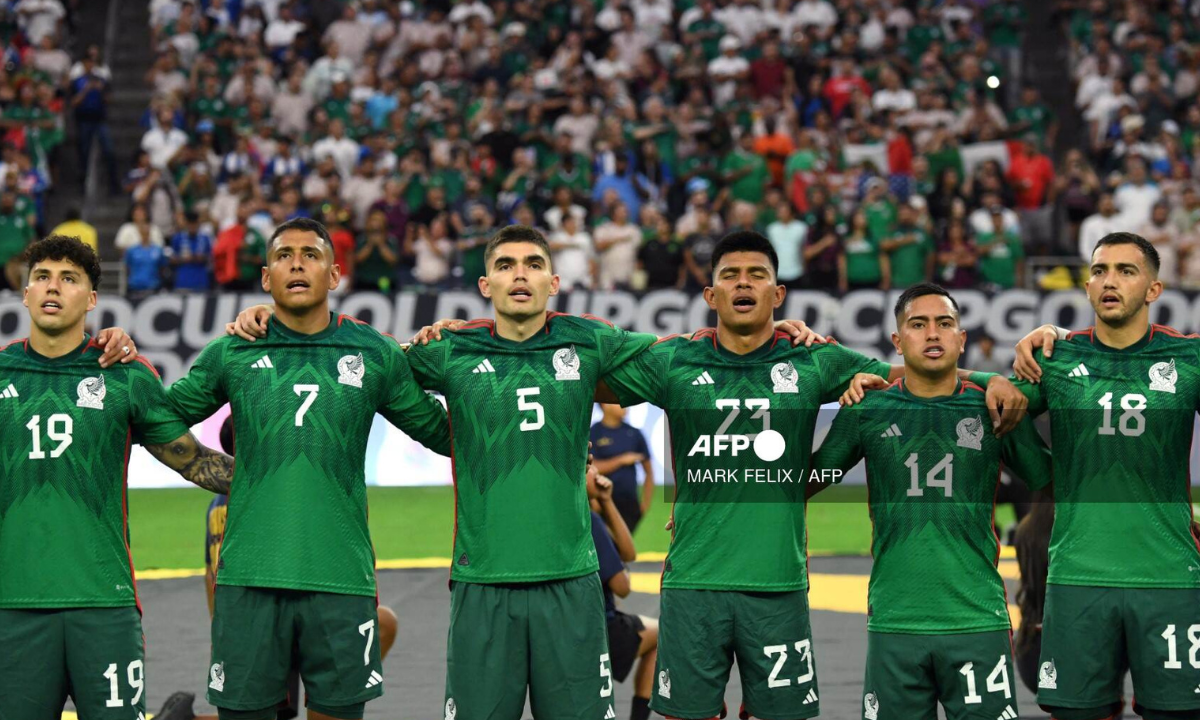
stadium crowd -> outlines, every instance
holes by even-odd
[[[130,292],[154,291],[166,280],[178,289],[241,288],[257,281],[264,236],[283,219],[309,215],[330,225],[352,288],[387,291],[472,285],[480,273],[484,240],[495,227],[521,222],[547,231],[564,287],[641,289],[702,286],[710,253],[722,231],[752,227],[766,233],[781,256],[780,278],[789,285],[837,290],[902,287],[931,277],[952,287],[1020,285],[1025,253],[1074,255],[1074,241],[1060,242],[1053,223],[1060,189],[1049,156],[1057,132],[1054,114],[1020,76],[1024,11],[1019,0],[922,2],[823,0],[687,0],[459,2],[155,0],[151,4],[156,61],[145,77],[154,90],[140,156],[124,183],[133,207],[116,243],[129,265]]]
[[[89,153],[83,147],[99,140],[110,162],[113,157],[107,135],[99,135],[94,115],[98,104],[104,102],[109,77],[97,64],[98,48],[88,48],[76,62],[68,52],[72,23],[72,11],[77,3],[70,0],[6,0],[0,3],[0,289],[19,287],[21,270],[18,259],[29,242],[46,231],[46,201],[62,169],[68,110],[77,120],[81,142],[77,150],[80,167],[87,167]],[[65,230],[74,231],[96,248],[97,238],[69,224]],[[67,211],[69,220],[78,220],[79,212]]]

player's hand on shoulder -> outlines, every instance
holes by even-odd
[[[138,351],[135,343],[124,329],[118,327],[104,328],[97,334],[95,339],[96,343],[102,347],[104,351],[99,361],[101,367],[106,368],[118,362],[123,364],[131,362],[138,357]]]
[[[456,330],[466,324],[467,321],[459,319],[442,319],[429,326],[424,327],[414,335],[411,344],[427,345],[432,340],[441,340],[441,332],[443,329],[448,330]]]
[[[793,346],[804,345],[809,348],[815,343],[820,344],[828,342],[836,345],[837,341],[831,336],[821,336],[809,327],[803,321],[795,320],[782,320],[775,323],[775,329],[786,333],[791,336]]]
[[[986,401],[996,437],[1001,437],[1014,429],[1025,416],[1028,405],[1028,399],[1011,381],[998,375],[991,378],[986,389]]]
[[[839,406],[848,407],[861,402],[868,390],[877,390],[886,388],[890,385],[885,378],[871,373],[857,373],[851,380],[847,389],[839,399]]]
[[[269,320],[274,311],[272,305],[263,305],[253,306],[242,311],[233,322],[226,324],[226,335],[235,335],[251,342],[259,338],[266,337]]]
[[[1049,324],[1045,324],[1035,329],[1021,339],[1016,346],[1016,355],[1013,367],[1014,375],[1020,379],[1035,383],[1040,381],[1042,370],[1034,357],[1035,350],[1041,347],[1043,357],[1048,358],[1052,356],[1055,341],[1066,338],[1069,333],[1066,329],[1060,328]]]

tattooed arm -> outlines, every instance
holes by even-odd
[[[234,458],[209,448],[200,443],[190,432],[169,443],[145,446],[153,456],[192,483],[213,493],[224,494],[229,493],[234,470]]]

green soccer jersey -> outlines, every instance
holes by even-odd
[[[884,391],[868,393],[862,402],[839,411],[812,464],[815,468],[847,471],[865,457],[870,513],[873,522],[872,571],[869,586],[868,630],[879,632],[945,634],[1006,630],[1010,627],[1004,584],[996,568],[1000,545],[993,528],[994,501],[1002,461],[1035,490],[1051,480],[1050,454],[1030,420],[999,440],[994,436],[982,388],[960,381],[955,394],[929,398],[914,396],[900,380]]]
[[[415,383],[405,355],[395,340],[350,317],[333,315],[327,328],[310,335],[296,333],[272,317],[267,336],[252,343],[232,336],[222,336],[205,347],[186,376],[173,383],[168,394],[186,421],[193,424],[211,415],[226,402],[230,402],[238,451],[228,508],[228,521],[218,566],[218,584],[364,595],[375,595],[374,556],[368,529],[364,460],[373,418],[377,412],[418,441],[442,455],[449,455],[449,432],[445,409]]]
[[[662,587],[746,591],[789,591],[807,588],[805,494],[814,430],[820,405],[836,400],[856,372],[889,375],[890,366],[834,344],[792,347],[789,336],[780,332],[758,349],[740,356],[721,347],[713,328],[694,333],[693,339],[667,338],[604,379],[625,406],[648,402],[663,408],[668,417],[675,484],[674,531],[664,568]],[[781,434],[775,449],[766,446]]]
[[[24,340],[0,350],[0,435],[3,439],[3,453],[0,457],[0,608],[124,607],[137,604],[129,543],[126,507],[126,472],[130,443],[169,444],[189,431],[174,413],[155,370],[143,360],[102,369],[97,362],[104,351],[87,338],[77,350],[55,359],[38,355]]]
[[[1049,584],[1149,588],[1200,588],[1200,547],[1191,532],[1190,453],[1195,413],[1200,400],[1200,340],[1154,324],[1140,341],[1119,351],[1102,345],[1092,328],[1071,334],[1067,341],[1056,343],[1051,359],[1034,353],[1043,370],[1040,384],[1016,383],[1029,398],[1031,413],[1049,412],[1054,462],[1055,518],[1050,547]]]
[[[592,539],[585,478],[593,400],[598,379],[650,345],[657,338],[617,329],[597,318],[548,313],[545,330],[520,343],[496,335],[493,320],[476,320],[451,333],[443,332],[441,341],[411,347],[409,357],[415,376],[423,387],[443,393],[451,417],[456,508],[452,580],[481,583],[529,582],[567,579],[598,571],[598,563]]]

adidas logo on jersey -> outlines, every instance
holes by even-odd
[[[1068,377],[1086,377],[1090,375],[1089,371],[1083,363],[1081,363],[1068,373]]]
[[[617,716],[615,712],[614,707],[610,704],[604,716],[604,720],[614,720]]]
[[[1006,706],[1002,714],[997,717],[997,720],[1015,720],[1018,716],[1017,712],[1010,706]]]
[[[19,397],[17,390],[14,385],[10,383],[7,387],[1,394],[0,392],[0,398],[14,398]]]
[[[818,697],[814,689],[810,688],[802,704],[810,704],[818,701]]]
[[[260,359],[253,363],[251,367],[257,369],[273,369],[274,367],[268,355],[263,355]]]
[[[382,684],[383,678],[376,670],[372,670],[370,677],[367,683],[366,682],[365,688],[370,688]]]
[[[485,373],[495,373],[496,371],[490,362],[490,360],[485,358],[486,359],[473,369],[472,373],[476,374]]]
[[[879,437],[899,437],[903,435],[899,427],[894,423]]]
[[[711,385],[716,384],[707,371],[703,371],[701,375],[696,378],[692,383],[693,386],[700,385]]]

